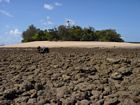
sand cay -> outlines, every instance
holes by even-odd
[[[115,48],[113,47],[122,48],[140,48],[140,44],[127,43],[113,42],[90,42],[74,41],[37,41],[33,42],[23,43],[18,44],[3,46],[6,47],[31,47],[44,46],[52,48],[57,47],[78,47],[85,48],[83,47],[88,48],[100,47],[111,48]]]

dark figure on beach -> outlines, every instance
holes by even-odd
[[[49,53],[49,48],[47,47],[42,47],[38,46],[37,49],[39,53]]]

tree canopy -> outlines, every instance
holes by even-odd
[[[125,41],[121,38],[121,35],[116,32],[117,31],[112,29],[100,30],[96,30],[92,27],[89,27],[83,28],[79,26],[69,26],[61,25],[56,28],[42,30],[38,28],[37,28],[33,25],[31,25],[23,32],[22,37],[23,38],[22,42],[40,41],[46,41],[44,40],[53,41],[108,41],[117,42],[121,42]]]

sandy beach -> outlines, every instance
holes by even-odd
[[[140,48],[140,44],[128,43],[112,42],[88,42],[84,41],[86,42],[78,41],[37,41],[33,42],[23,43],[10,45],[2,46],[3,47],[13,47],[11,48],[18,47],[32,47],[43,46],[52,48],[59,47],[72,47],[87,48],[91,48],[100,47],[111,48],[115,48],[113,47],[118,48]]]

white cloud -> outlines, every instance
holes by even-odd
[[[48,10],[53,10],[54,8],[54,6],[50,4],[44,4],[44,8]]]
[[[0,10],[0,14],[10,17],[15,17],[13,15],[8,12],[4,10]]]
[[[10,0],[0,0],[0,3],[4,2],[9,3],[10,3]]]
[[[65,23],[64,23],[67,27],[70,23],[70,25],[75,25],[76,24],[74,20],[67,18],[65,18]],[[69,23],[68,24],[68,22],[69,22]]]
[[[57,2],[55,2],[54,5],[57,6],[62,6],[62,4]]]
[[[58,7],[62,6],[62,4],[57,2],[56,2],[52,4],[46,4],[48,3],[44,4],[44,6],[43,7],[48,10],[52,10],[56,7]]]
[[[19,31],[20,30],[16,28],[11,30],[8,32],[10,35],[21,35],[23,33]]]

